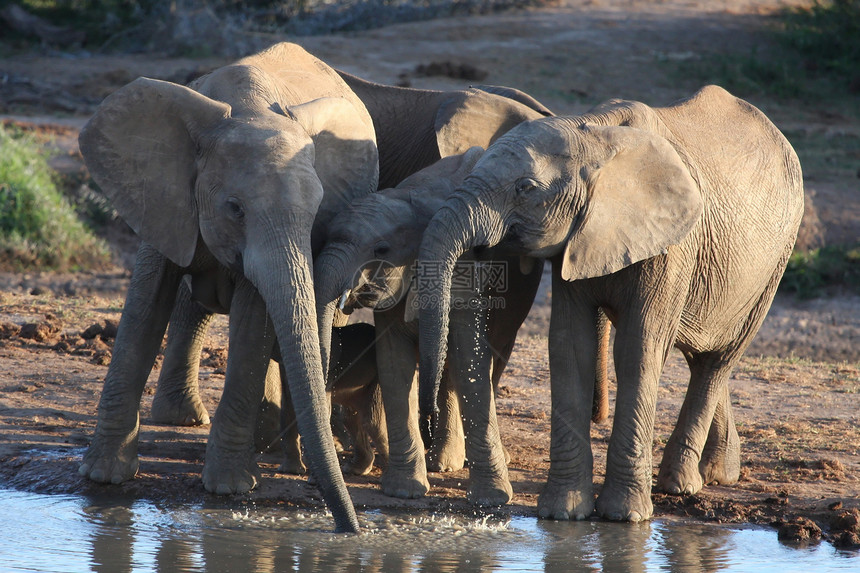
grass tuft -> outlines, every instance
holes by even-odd
[[[110,262],[110,253],[106,244],[98,238],[82,223],[69,203],[57,188],[52,170],[40,150],[41,146],[30,135],[0,126],[0,267],[17,271],[34,269],[43,270],[82,270],[106,268]]]

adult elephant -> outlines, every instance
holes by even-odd
[[[134,476],[138,468],[137,445],[140,396],[160,346],[182,275],[190,275],[195,295],[210,308],[233,309],[229,338],[244,341],[229,354],[225,389],[207,451],[204,478],[208,488],[224,492],[249,488],[254,463],[248,452],[233,445],[254,439],[245,433],[243,398],[262,394],[271,348],[277,334],[309,466],[340,531],[358,531],[357,519],[338,464],[331,433],[317,336],[311,262],[312,235],[351,198],[377,189],[378,159],[372,122],[364,106],[334,70],[298,46],[284,43],[219,69],[195,81],[191,87],[142,78],[108,96],[80,134],[80,147],[93,177],[121,215],[145,242],[138,254],[101,400],[96,431],[79,471],[95,481],[117,483]],[[207,469],[214,470],[217,479],[207,480]]]
[[[441,301],[420,310],[422,408],[429,409],[445,356],[451,279],[455,261],[464,251],[479,246],[497,246],[511,253],[552,259],[553,297],[549,344],[552,397],[551,459],[548,480],[537,505],[540,517],[585,519],[595,509],[589,428],[598,308],[605,310],[617,329],[614,353],[618,387],[616,413],[607,458],[606,478],[596,504],[597,513],[612,520],[637,521],[651,517],[652,442],[658,379],[672,344],[682,351],[691,369],[690,385],[677,424],[666,447],[657,485],[672,493],[695,493],[707,481],[732,482],[738,478],[738,438],[732,419],[726,379],[763,321],[794,243],[803,210],[802,174],[795,152],[774,125],[757,109],[716,86],[707,86],[688,99],[661,109],[633,101],[611,101],[582,116],[540,119],[514,128],[489,148],[463,186],[434,217],[424,234],[419,259],[442,262],[438,283],[425,282],[423,294]]]
[[[463,152],[473,146],[486,146],[500,134],[527,119],[552,114],[547,108],[520,90],[496,86],[481,86],[464,90],[440,91],[403,88],[369,82],[342,72],[337,72],[370,113],[375,130],[379,155],[380,187],[394,187],[405,178],[445,157]],[[200,420],[206,415],[197,396],[197,365],[209,312],[198,307],[187,293],[180,296],[171,318],[164,363],[153,407],[159,405],[158,418],[175,423]],[[243,468],[253,463],[254,406],[262,396],[262,382],[249,383],[249,372],[243,371],[244,383],[234,385],[245,390],[243,395],[225,393],[222,404],[229,399],[234,427],[243,427],[242,432],[233,431],[230,444],[242,452]],[[243,481],[234,489],[225,486],[225,491],[245,491],[257,484],[253,471],[243,472]],[[406,447],[410,457],[421,458],[420,465],[424,464],[422,442],[413,438]],[[315,233],[314,254],[324,242],[328,234],[328,226],[318,221]],[[246,339],[234,339],[231,335],[230,356],[246,354]],[[219,474],[204,467],[204,483],[235,483],[235,480],[216,479]],[[193,291],[205,293],[216,289],[218,282],[198,280]],[[323,348],[329,348],[328,333],[324,332]],[[229,370],[226,383],[233,387]],[[229,476],[229,467],[219,471]],[[213,432],[209,447],[218,435]],[[426,477],[422,477],[424,487],[426,492]]]

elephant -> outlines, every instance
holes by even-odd
[[[457,258],[469,249],[494,247],[505,253],[550,259],[552,267],[552,298],[549,351],[552,404],[549,474],[537,504],[540,518],[585,519],[594,512],[607,519],[633,522],[650,518],[653,434],[658,380],[672,345],[682,351],[692,375],[676,426],[664,450],[656,486],[670,493],[696,493],[706,482],[736,482],[739,472],[739,440],[731,413],[727,379],[765,317],[794,244],[804,206],[801,167],[792,146],[760,110],[717,86],[705,86],[693,95],[663,108],[633,101],[611,100],[580,116],[545,118],[520,124],[491,145],[460,188],[432,218],[423,236],[418,261],[438,261],[438,280],[425,282],[419,292],[426,304],[419,310],[420,408],[431,409],[445,358],[452,274]],[[593,492],[593,461],[589,434],[597,309],[603,309],[616,328],[614,355],[618,389],[604,483],[595,503]]]
[[[408,176],[434,163],[442,157],[461,153],[474,145],[485,146],[499,134],[528,118],[551,115],[549,110],[531,97],[516,89],[498,86],[481,86],[462,90],[442,91],[402,88],[369,82],[343,72],[337,72],[367,109],[373,121],[379,157],[379,186],[392,187]],[[197,397],[197,370],[199,351],[211,312],[228,310],[222,305],[205,305],[209,310],[200,310],[190,295],[180,294],[170,319],[170,328],[177,336],[168,335],[165,357],[154,403],[167,413],[164,420],[173,423],[201,420],[206,413]],[[230,437],[236,451],[244,451],[242,468],[247,467],[253,455],[253,428],[255,405],[262,399],[264,365],[253,370],[259,380],[231,383],[229,370],[222,403],[230,401],[231,419],[243,432],[234,431]],[[256,471],[242,471],[241,479],[219,479],[217,470],[230,477],[228,469],[204,467],[204,482],[210,490],[227,493],[247,490],[256,485]],[[223,280],[218,275],[197,279],[193,290],[222,292],[231,290],[221,284]],[[317,254],[327,235],[327,225],[317,219],[312,254]],[[230,337],[230,353],[246,354],[246,340]],[[415,461],[417,474],[426,475],[422,451],[420,461]],[[330,348],[329,334],[323,331],[322,349]],[[394,466],[400,467],[398,449],[395,445]],[[209,445],[218,436],[213,430]],[[419,455],[417,446],[409,455]],[[226,388],[237,389],[227,395]],[[242,375],[247,379],[249,375],[246,369]],[[296,331],[299,337],[307,331]]]
[[[249,433],[243,400],[254,395],[259,405],[276,334],[296,409],[298,429],[304,440],[307,461],[339,531],[358,531],[358,521],[340,470],[329,425],[329,410],[319,352],[312,281],[312,245],[320,240],[326,221],[353,197],[370,193],[378,187],[378,158],[374,127],[366,108],[334,70],[295,44],[282,43],[209,73],[187,87],[141,77],[107,97],[79,134],[80,148],[91,175],[119,213],[142,239],[121,319],[112,360],[104,384],[94,436],[80,467],[80,473],[95,481],[117,483],[135,476],[138,466],[137,446],[140,396],[161,343],[182,276],[189,275],[195,297],[210,309],[234,310],[229,339],[244,341],[230,351],[224,391],[208,442],[203,474],[206,489],[223,493],[251,489],[256,465],[246,444],[253,441],[253,415]]]
[[[416,304],[414,281],[422,279],[415,265],[421,237],[429,220],[466,177],[485,150],[475,146],[462,154],[446,157],[402,181],[397,187],[380,191],[360,199],[333,219],[329,229],[329,239],[315,261],[315,287],[321,335],[330,330],[335,305],[349,313],[356,307],[374,308],[378,335],[377,353],[386,419],[400,421],[389,425],[391,435],[406,435],[406,452],[420,450],[417,405],[409,405],[417,362],[417,325],[414,321]],[[543,260],[521,264],[519,257],[495,258],[490,250],[477,257],[472,253],[459,259],[465,270],[484,264],[485,285],[464,285],[458,295],[463,305],[451,310],[452,329],[444,381],[453,383],[446,394],[438,396],[439,420],[426,461],[431,472],[460,470],[468,457],[470,474],[469,499],[478,505],[499,505],[509,501],[513,492],[507,474],[507,456],[500,441],[493,396],[513,348],[519,327],[529,313],[542,277]],[[405,458],[409,463],[399,467],[390,464],[383,475],[382,488],[385,494],[402,497],[422,496],[429,489],[425,475],[418,474],[413,464],[418,455]],[[595,384],[604,390],[607,384],[605,363],[595,369]],[[476,339],[473,332],[477,323],[486,324],[486,332]],[[596,407],[594,420],[606,417],[605,404]],[[462,425],[468,437],[464,450]],[[457,411],[465,415],[462,424]]]

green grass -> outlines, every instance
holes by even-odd
[[[791,257],[780,285],[782,291],[796,294],[800,298],[813,298],[820,295],[826,287],[835,286],[841,286],[860,294],[860,243],[852,246],[828,246],[807,252],[796,252]]]
[[[75,270],[104,268],[110,261],[110,253],[106,244],[92,233],[79,219],[73,208],[57,188],[53,173],[41,151],[41,146],[28,135],[0,126],[0,266],[14,270]]]
[[[763,96],[780,100],[806,102],[818,107],[837,105],[847,114],[860,115],[859,95],[860,91],[860,0],[817,0],[811,7],[786,9],[773,19],[757,46],[748,52],[724,53],[704,53],[695,58],[673,63],[677,68],[674,74],[678,79],[696,85],[715,83],[744,98]]]
[[[784,41],[806,57],[803,64],[813,74],[821,73],[835,76],[847,82],[860,82],[860,0],[832,0],[826,1],[816,0],[813,6],[786,11],[784,18]],[[860,91],[860,83],[855,86]]]

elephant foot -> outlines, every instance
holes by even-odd
[[[500,478],[495,480],[476,482],[473,479],[467,493],[467,498],[472,504],[482,507],[492,507],[504,505],[510,502],[513,497],[513,491],[509,480]]]
[[[602,518],[614,521],[623,521],[635,523],[645,520],[650,519],[653,514],[653,506],[650,495],[650,487],[642,489],[632,488],[628,486],[617,485],[614,481],[607,479],[596,503],[596,511]]]
[[[216,448],[211,447],[212,440],[210,436],[210,447],[207,447],[206,458],[203,469],[202,476],[205,489],[210,492],[219,495],[225,495],[249,492],[257,486],[261,477],[257,464],[248,456],[227,455],[221,452]]]
[[[137,473],[139,466],[139,461],[137,453],[137,430],[119,437],[106,437],[97,431],[90,446],[84,455],[79,470],[79,474],[99,483],[108,483],[117,484],[133,478]]]
[[[449,472],[458,471],[464,467],[466,459],[464,442],[463,444],[462,439],[459,444],[449,441],[443,443],[443,445],[436,447],[437,441],[434,440],[433,445],[427,454],[426,458],[427,470],[433,472]]]
[[[359,454],[354,455],[352,459],[343,464],[342,469],[345,474],[359,475],[359,476],[368,474],[372,471],[375,457],[371,451],[369,455],[363,454],[359,455]]]
[[[666,493],[676,495],[692,495],[699,492],[704,484],[703,477],[699,470],[699,455],[689,448],[674,448],[670,450],[668,445],[659,469],[656,485],[657,489]]]
[[[537,506],[538,510],[538,516],[543,519],[566,520],[586,520],[594,510],[594,504],[591,486],[580,488],[574,488],[564,484],[555,484],[548,482],[545,486],[539,497]]]
[[[429,491],[430,487],[426,475],[421,475],[417,472],[407,472],[402,470],[398,471],[390,467],[383,473],[381,486],[384,494],[393,497],[407,499],[413,499],[422,497]]]
[[[198,394],[183,394],[178,397],[170,396],[165,393],[156,392],[151,408],[150,417],[153,423],[180,426],[196,426],[207,425],[211,422],[209,416]]]
[[[305,475],[307,469],[300,455],[299,457],[287,455],[279,466],[276,472],[293,475]]]
[[[699,471],[705,484],[715,484],[728,485],[736,483],[739,479],[740,475],[740,458],[739,439],[737,447],[719,448],[706,448],[702,455],[702,459],[699,465]]]

